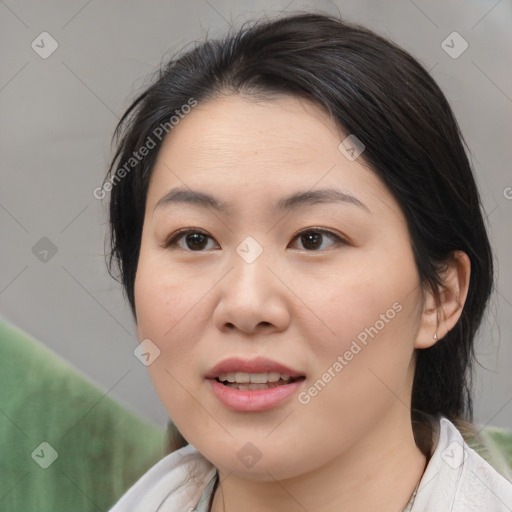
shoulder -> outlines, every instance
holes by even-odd
[[[457,512],[466,512],[488,510],[495,512],[509,512],[512,508],[512,483],[501,475],[484,459],[468,445],[459,431],[452,422],[442,417],[439,421],[439,432],[436,446],[420,484],[412,512],[425,512],[435,510]]]
[[[217,470],[204,456],[200,454],[194,446],[190,444],[166,456],[146,472],[120,499],[110,510],[110,512],[163,512],[186,511],[195,507],[208,483],[215,475]]]

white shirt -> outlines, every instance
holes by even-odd
[[[469,447],[456,427],[447,418],[442,418],[440,422],[439,437],[434,451],[419,485],[416,496],[412,505],[411,512],[512,512],[512,483],[502,476],[485,460]],[[214,484],[218,476],[217,469],[190,444],[166,456],[144,474],[121,498],[109,512],[206,512]],[[190,473],[196,467],[195,477]]]

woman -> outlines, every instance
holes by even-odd
[[[116,504],[112,511],[242,510],[379,511],[512,510],[512,485],[465,443],[459,430],[472,420],[470,385],[473,341],[492,288],[492,255],[482,216],[478,192],[455,119],[442,92],[418,62],[394,44],[365,29],[322,14],[300,14],[247,26],[222,40],[206,42],[169,63],[157,79],[130,107],[117,127],[118,146],[103,188],[110,191],[111,257],[118,265],[154,386],[179,432],[175,450],[150,470]]]

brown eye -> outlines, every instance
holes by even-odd
[[[200,252],[208,248],[208,240],[214,240],[208,235],[201,231],[189,229],[180,231],[172,236],[169,240],[167,240],[164,246],[166,248],[173,248],[177,246],[185,250]],[[184,243],[180,243],[183,239]]]
[[[186,229],[178,232],[173,235],[165,242],[164,247],[173,249],[177,247],[187,251],[196,252],[202,252],[216,247],[208,247],[208,242],[215,240],[204,232],[192,229]],[[323,229],[310,228],[299,233],[292,240],[299,239],[303,248],[310,252],[322,250],[332,246],[341,245],[346,245],[347,242],[334,233]],[[329,245],[325,246],[325,243],[328,238],[332,241]]]
[[[343,245],[347,243],[337,235],[329,231],[321,229],[309,229],[295,235],[294,240],[299,239],[302,245],[306,250],[311,251],[317,251],[320,249],[324,249],[327,248],[322,246],[326,238],[329,238],[335,241],[326,247],[329,247],[335,245]]]

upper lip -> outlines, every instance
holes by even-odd
[[[217,378],[221,374],[238,372],[255,373],[276,372],[282,374],[290,375],[292,377],[302,377],[304,374],[278,362],[262,357],[246,360],[236,357],[230,357],[219,362],[210,369],[206,375],[206,378],[213,379]]]

